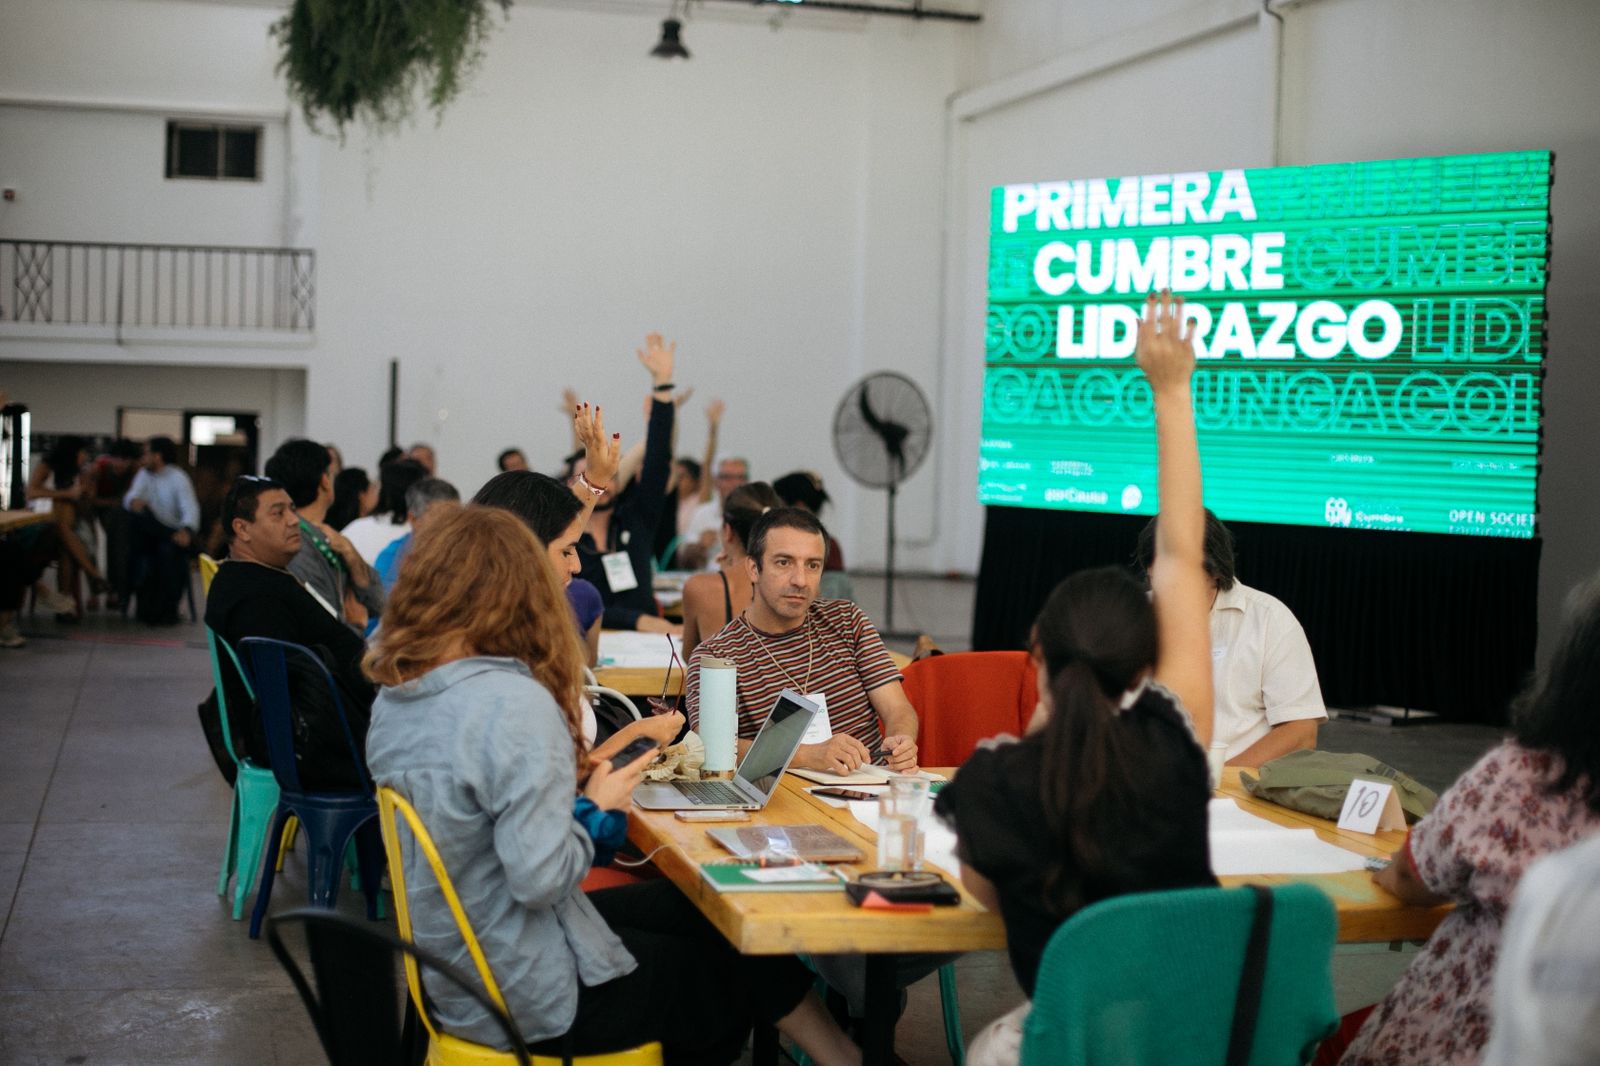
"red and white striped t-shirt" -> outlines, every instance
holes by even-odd
[[[871,749],[882,739],[879,721],[866,694],[901,677],[898,669],[869,619],[852,601],[836,599],[814,600],[802,625],[788,634],[768,634],[753,628],[743,616],[736,617],[716,635],[698,645],[690,658],[686,691],[686,712],[690,729],[698,726],[699,662],[704,655],[732,659],[737,665],[738,736],[753,738],[772,709],[781,690],[788,687],[803,694],[824,693],[832,732],[851,734]]]

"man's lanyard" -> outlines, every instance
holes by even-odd
[[[335,552],[331,548],[325,540],[305,519],[301,518],[298,523],[301,531],[310,538],[311,542],[328,562],[338,571],[342,573],[348,573],[348,568],[343,559]]]

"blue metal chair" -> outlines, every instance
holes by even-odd
[[[368,917],[375,920],[381,916],[379,893],[384,861],[375,794],[360,751],[351,732],[337,684],[317,655],[301,645],[253,636],[240,642],[251,667],[274,775],[279,787],[279,801],[267,841],[279,840],[290,817],[298,818],[307,839],[308,888],[311,905],[331,909],[336,901],[344,853],[354,841],[362,891],[366,896]],[[296,760],[290,679],[291,659],[325,687],[351,756],[359,786],[357,790],[310,792],[303,788]],[[257,939],[268,906],[276,869],[276,848],[266,848],[263,855],[257,897],[248,934]]]

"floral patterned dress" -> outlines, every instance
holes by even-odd
[[[1391,1066],[1477,1063],[1491,1027],[1492,981],[1506,912],[1525,868],[1544,855],[1600,831],[1600,815],[1587,807],[1577,790],[1551,795],[1544,788],[1558,772],[1558,757],[1507,741],[1488,753],[1443,795],[1432,812],[1412,828],[1406,847],[1423,882],[1434,893],[1449,897],[1456,905],[1383,1001],[1375,1008],[1341,1060],[1341,1066]]]

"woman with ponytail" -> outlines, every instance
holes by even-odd
[[[1204,511],[1190,388],[1193,367],[1192,324],[1184,318],[1182,299],[1150,295],[1139,331],[1137,360],[1152,386],[1156,416],[1160,513],[1150,595],[1125,571],[1112,567],[1075,573],[1055,588],[1034,623],[1031,653],[1039,674],[1040,708],[1023,740],[984,744],[938,797],[936,810],[958,833],[963,884],[1005,921],[1012,970],[1030,1000],[1043,951],[1055,930],[1078,910],[1100,900],[1128,893],[1214,885],[1207,840],[1208,773],[1205,754],[1213,725],[1208,614],[1211,587],[1203,566]],[[1026,1002],[982,1032],[967,1056],[969,1066],[1011,1065],[1018,1061]]]

